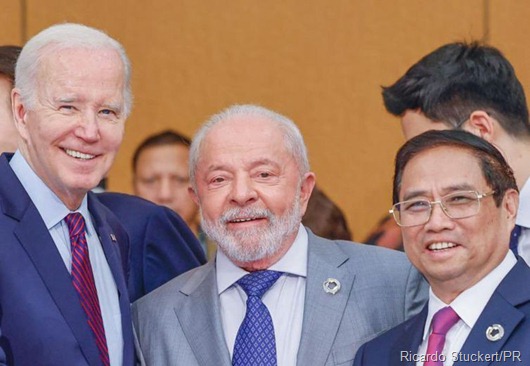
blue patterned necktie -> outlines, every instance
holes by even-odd
[[[280,272],[267,270],[261,271],[253,272],[243,277],[237,283],[241,286],[248,296],[246,304],[246,314],[236,336],[232,362],[232,366],[277,366],[277,361],[276,348],[273,323],[269,312],[267,308],[260,299],[263,295],[277,280],[284,273]]]
[[[518,225],[515,225],[514,229],[512,230],[510,239],[510,243],[509,245],[511,250],[517,255],[518,253],[518,249],[517,249],[519,241],[519,236],[520,238],[522,228]]]

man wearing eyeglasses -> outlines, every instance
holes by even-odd
[[[462,43],[458,42],[444,45],[428,54],[415,64],[391,86],[383,88],[383,99],[387,111],[401,119],[401,125],[405,138],[409,139],[423,132],[430,130],[461,129],[468,131],[488,141],[498,148],[514,171],[514,175],[520,191],[520,205],[510,246],[513,251],[530,263],[530,129],[529,114],[524,90],[511,64],[498,49],[477,43]]]
[[[509,249],[509,243],[518,207],[518,190],[513,173],[501,154],[494,146],[474,135],[463,131],[450,130],[446,131],[430,131],[413,138],[404,145],[397,154],[393,189],[394,205],[391,210],[395,220],[402,229],[405,250],[412,263],[423,274],[430,284],[429,301],[421,313],[362,346],[355,359],[354,366],[373,365],[457,366],[465,364],[498,365],[530,365],[530,269],[524,260],[515,256]]]

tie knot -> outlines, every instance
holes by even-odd
[[[79,235],[84,232],[85,228],[85,222],[83,217],[81,213],[75,212],[76,213],[71,213],[67,215],[64,219],[68,227],[70,237],[74,237]]]
[[[445,336],[451,327],[457,323],[460,318],[456,312],[450,307],[444,307],[435,314],[433,318],[432,325],[432,333],[441,335]]]
[[[266,291],[272,286],[283,273],[276,271],[264,270],[250,273],[241,278],[237,283],[241,286],[248,296],[256,296],[261,298]]]

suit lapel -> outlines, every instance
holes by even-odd
[[[396,342],[391,346],[389,359],[391,363],[389,366],[403,366],[401,365],[415,366],[415,361],[410,361],[400,362],[403,358],[403,352],[411,352],[406,354],[411,356],[417,354],[418,349],[423,337],[423,333],[428,310],[428,305],[426,305],[420,313],[404,323],[402,326],[402,333],[396,338]]]
[[[301,340],[298,352],[297,365],[324,365],[330,356],[331,348],[341,322],[350,294],[355,275],[349,272],[343,264],[350,258],[345,254],[327,243],[323,243],[309,231],[309,248],[303,322]],[[340,281],[341,288],[336,294],[326,293],[323,287],[324,282],[329,279],[334,279]]]
[[[100,363],[98,350],[93,339],[93,335],[86,320],[86,316],[81,307],[78,296],[71,282],[71,278],[43,221],[35,206],[30,201],[26,193],[13,175],[13,180],[9,186],[11,191],[16,190],[15,195],[12,191],[9,195],[2,195],[7,202],[5,213],[19,221],[14,230],[15,235],[28,254],[57,307],[77,340],[82,352],[90,364],[96,364]],[[0,168],[5,173],[5,167]]]
[[[465,355],[474,354],[493,354],[502,351],[505,344],[512,335],[516,328],[525,318],[525,314],[517,308],[517,306],[530,301],[530,289],[528,285],[530,282],[530,272],[521,258],[519,261],[503,280],[493,294],[477,321],[462,348],[461,353]],[[494,341],[487,340],[487,329],[494,324],[500,325],[504,330],[504,334],[501,339]],[[488,365],[491,363],[484,360],[479,360],[473,365],[482,366]],[[459,366],[469,363],[463,362],[455,362],[453,366]]]
[[[93,219],[95,229],[97,233],[107,261],[115,282],[119,299],[120,310],[122,321],[122,334],[124,343],[123,358],[124,365],[133,363],[134,353],[134,346],[132,324],[130,313],[130,306],[122,259],[119,255],[120,251],[120,245],[124,246],[128,249],[128,242],[122,243],[118,241],[118,238],[124,239],[116,234],[108,224],[110,221],[105,214],[107,209],[102,205],[92,193],[89,193],[88,200],[89,211]]]
[[[206,266],[205,271],[197,271],[181,289],[181,293],[187,296],[185,300],[173,309],[174,310],[192,350],[200,365],[231,365],[229,353],[224,336],[221,320],[219,298],[217,291],[217,286],[215,270],[215,261],[210,261]]]

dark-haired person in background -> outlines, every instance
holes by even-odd
[[[514,251],[530,263],[530,169],[530,127],[527,104],[524,91],[511,64],[498,49],[476,43],[450,43],[435,50],[424,57],[411,67],[406,73],[391,86],[383,88],[383,97],[386,109],[392,114],[401,118],[402,130],[407,140],[427,130],[463,129],[483,138],[499,149],[512,168],[520,191],[520,203],[511,245]]]
[[[21,50],[20,46],[3,45],[5,46],[0,46],[0,132],[0,152],[8,151],[13,153],[16,149],[17,139],[18,135],[15,128],[11,108],[11,90],[13,89],[14,81],[15,67],[16,61]]]
[[[430,285],[429,301],[421,313],[362,346],[355,359],[354,366],[427,365],[459,366],[474,363],[485,365],[529,365],[530,359],[530,269],[522,258],[517,259],[509,249],[510,234],[515,224],[518,202],[518,188],[512,171],[499,151],[486,141],[464,131],[429,131],[409,140],[397,153],[394,179],[392,212],[397,223],[402,227],[405,252],[415,267],[424,274]]]

